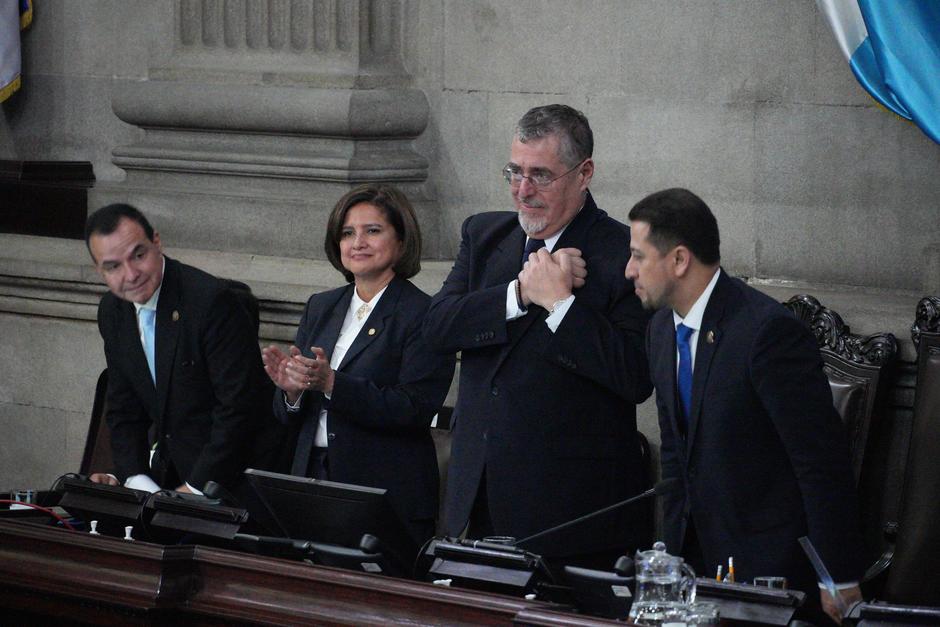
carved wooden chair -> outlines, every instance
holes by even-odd
[[[842,419],[847,431],[855,480],[859,483],[870,431],[873,421],[877,420],[880,408],[876,404],[880,387],[884,379],[883,372],[894,364],[898,353],[897,339],[890,333],[879,333],[867,336],[854,335],[838,313],[821,305],[818,300],[809,295],[796,295],[783,304],[789,309],[812,330],[822,355],[825,371],[831,386],[834,404]]]
[[[885,590],[885,598],[891,602],[916,605],[937,605],[940,598],[937,592],[940,579],[940,528],[937,523],[940,518],[940,297],[925,297],[918,304],[912,329],[912,339],[917,349],[917,376],[911,437],[904,482],[896,547]]]
[[[880,500],[883,495],[882,478],[876,470],[863,479],[863,468],[873,426],[877,427],[885,411],[887,374],[894,367],[898,354],[897,340],[892,333],[879,333],[867,336],[854,335],[838,313],[821,305],[818,300],[809,295],[796,295],[783,304],[809,327],[816,338],[832,392],[834,404],[843,421],[848,436],[852,467],[862,507],[862,524],[866,542],[872,550],[880,550],[880,554],[867,570],[862,579],[863,589],[867,596],[878,596],[885,580],[886,572],[892,561],[897,522],[891,521],[884,523],[880,520]]]

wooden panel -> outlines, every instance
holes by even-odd
[[[96,624],[306,624],[329,625],[399,624],[418,625],[501,625],[524,624],[551,625],[608,625],[612,622],[565,613],[546,603],[329,568],[199,546],[166,547],[142,542],[130,542],[9,520],[0,520],[0,615],[25,623],[55,617]]]

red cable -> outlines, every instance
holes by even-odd
[[[7,499],[0,499],[0,504],[6,503],[7,504],[15,504],[39,510],[44,512],[53,517],[64,525],[64,526],[70,530],[75,531],[77,530],[67,521],[50,508],[43,507],[35,504]]]

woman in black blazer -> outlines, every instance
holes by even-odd
[[[309,298],[292,347],[287,354],[272,345],[263,350],[264,367],[276,386],[274,412],[284,422],[299,427],[291,474],[386,489],[388,499],[419,544],[433,535],[438,507],[438,471],[436,455],[429,429],[432,418],[442,406],[453,376],[455,359],[432,354],[422,339],[421,327],[430,299],[408,280],[420,270],[421,235],[411,203],[400,191],[385,185],[364,185],[351,190],[338,201],[329,218],[324,250],[331,262],[350,282],[348,286],[316,294]]]

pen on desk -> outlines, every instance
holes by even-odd
[[[722,578],[722,574],[723,568],[722,564],[719,564],[717,567],[716,575],[715,579],[717,582],[721,582]]]
[[[848,610],[829,572],[811,542],[807,536],[797,538],[799,542],[816,572],[819,580],[830,595],[842,616],[847,614]]]
[[[734,583],[735,581],[735,575],[734,570],[733,557],[729,555],[728,562],[728,578],[729,582]]]

